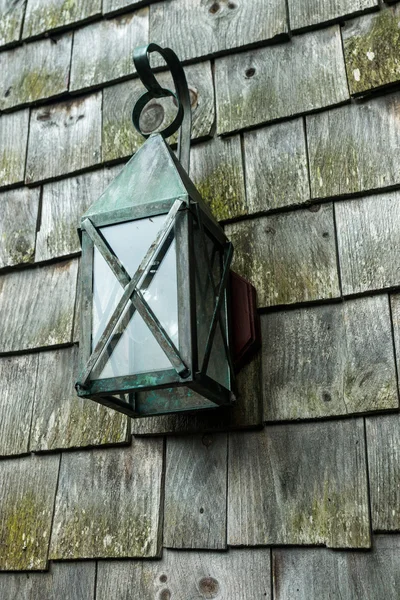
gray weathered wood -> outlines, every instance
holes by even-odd
[[[164,546],[174,548],[221,549],[226,548],[226,503],[227,481],[227,434],[206,434],[188,437],[171,437],[167,439],[166,471],[164,517]]]
[[[258,124],[341,103],[349,98],[339,27],[336,26],[292,39],[290,43],[250,51],[242,54],[229,56],[216,60],[217,129],[219,134],[231,132]]]
[[[25,110],[14,113],[0,115],[0,187],[7,185],[21,182],[24,180],[25,168],[25,159],[27,150],[27,146],[29,122],[29,110]]]
[[[339,288],[336,258],[332,204],[325,204],[308,209],[246,221],[229,225],[225,229],[234,246],[235,250],[232,268],[249,280],[257,289],[259,307],[339,297]]]
[[[399,27],[400,13],[399,6],[385,9],[375,14],[369,15],[350,22],[342,29],[346,65],[350,90],[353,95],[396,82],[400,81],[400,62],[399,55],[400,33]]]
[[[307,135],[310,163],[311,189],[313,198],[331,197],[385,187],[400,183],[400,164],[398,158],[398,149],[400,145],[400,121],[398,117],[400,110],[400,97],[397,93],[377,98],[365,103],[355,103],[316,115],[307,117]]]
[[[87,209],[101,194],[121,170],[121,166],[104,169],[50,183],[43,186],[40,230],[37,234],[36,242],[35,261],[41,261],[53,258],[67,256],[80,251],[80,244],[77,229],[83,214]]]
[[[149,8],[144,8],[131,14],[108,20],[103,20],[78,30],[74,36],[71,70],[71,77],[70,90],[86,89],[105,82],[119,79],[135,72],[132,56],[132,48],[148,44],[148,28]]]
[[[0,456],[13,455],[27,453],[29,448],[29,439],[35,390],[38,357],[35,353],[23,356],[4,357],[0,358],[0,379],[2,388],[0,398]]]
[[[26,182],[29,183],[62,175],[94,165],[100,161],[101,133],[101,91],[96,94],[32,110],[31,116],[26,178]]]
[[[370,546],[367,481],[363,420],[358,420],[270,426],[260,432],[230,434],[229,454],[228,519],[228,545],[265,545],[322,544],[336,548],[366,548]]]
[[[127,425],[127,418],[122,414],[102,406],[88,399],[81,399],[76,396],[74,385],[77,375],[77,348],[74,347],[50,352],[42,352],[39,356],[35,403],[34,407],[30,443],[30,450],[34,452],[86,446],[100,446],[106,444],[117,444],[126,442],[128,437]]]
[[[233,48],[242,48],[261,41],[288,36],[288,28],[286,6],[284,0],[271,0],[267,3],[263,0],[244,0],[238,3],[225,0],[218,2],[198,0],[182,0],[178,2],[174,1],[160,2],[150,6],[150,32],[151,38],[161,45],[173,48],[181,60],[185,60],[226,51]],[[187,35],[193,28],[195,23],[197,35]]]
[[[103,92],[103,125],[102,148],[103,160],[110,160],[124,156],[129,156],[141,146],[145,140],[134,128],[132,122],[132,110],[139,97],[146,91],[139,78],[134,80],[106,88]],[[214,100],[214,90],[210,62],[205,62],[199,64],[186,67],[185,72],[187,78],[191,99],[193,124],[192,133],[192,139],[209,136],[215,119]],[[172,120],[176,113],[176,107],[171,98],[150,100],[142,113],[140,124],[144,133],[152,133],[167,126]],[[157,73],[157,79],[162,87],[174,90],[172,78],[169,72]],[[177,134],[170,139],[171,143],[177,140]]]
[[[83,2],[76,2],[73,0],[27,0],[26,14],[24,22],[23,34],[23,38],[33,37],[52,30],[64,27],[70,24],[85,20],[96,15],[101,15],[101,0],[86,0]]]
[[[233,549],[228,552],[192,552],[164,550],[161,561],[102,561],[98,563],[97,600],[132,600],[132,589],[140,600],[168,599],[181,600],[196,599],[200,600],[214,598],[230,600],[270,600],[270,549]]]
[[[140,5],[147,4],[157,0],[103,0],[103,14],[108,15],[111,13],[122,11],[126,11],[130,8],[135,9]]]
[[[20,39],[21,28],[24,16],[26,0],[0,0],[0,46],[7,45]]]
[[[269,314],[262,317],[263,337],[266,341],[263,349],[264,415],[265,420],[306,419],[398,408],[398,397],[388,297],[383,295],[349,301],[344,303]]]
[[[378,0],[329,0],[329,2],[322,0],[303,0],[299,2],[296,0],[289,0],[289,8],[290,26],[292,31],[301,30],[324,23],[348,18],[352,15],[361,13],[378,7]]]
[[[309,200],[310,194],[304,125],[302,119],[297,119],[249,132],[244,134],[244,149],[246,176],[247,199],[249,213],[256,213],[286,206],[300,204]]]
[[[0,570],[40,570],[46,568],[53,513],[60,459],[59,454],[45,457],[30,456],[25,458],[13,459],[7,459],[0,461],[0,477],[2,484],[0,488]]]
[[[49,572],[43,573],[32,573],[28,575],[24,573],[13,574],[9,573],[0,575],[0,597],[5,600],[94,600],[95,576],[95,562],[81,562],[51,563]]]
[[[341,552],[324,549],[291,549],[273,550],[272,556],[274,596],[275,600],[310,600],[310,598],[321,600],[341,599],[346,600],[374,599],[397,600],[400,583],[400,541],[399,536],[388,536],[382,535],[374,537],[373,551],[369,552]]]
[[[46,267],[12,272],[0,277],[0,313],[8,316],[0,320],[0,352],[8,352],[67,343],[71,341],[78,264],[76,260]]]
[[[69,75],[72,40],[72,33],[60,37],[55,41],[49,39],[16,48],[0,55],[0,89],[5,91],[0,95],[0,111],[22,104],[30,103],[40,99],[47,99],[67,91]]]
[[[246,215],[248,211],[246,200],[240,135],[225,139],[216,137],[210,142],[195,146],[191,153],[191,177],[200,193],[211,209],[215,217],[219,220],[223,220]]]
[[[376,417],[371,417],[366,419],[368,458],[371,504],[372,529],[376,531],[398,531],[400,527],[400,490],[399,486],[400,470],[400,418],[399,414]]]
[[[337,223],[338,248],[342,279],[343,293],[350,294],[369,290],[386,288],[400,285],[400,242],[399,238],[400,230],[400,192],[390,192],[384,195],[375,196],[338,203],[335,208]]]
[[[35,241],[38,212],[40,190],[38,188],[30,190],[26,188],[22,188],[0,194],[0,267],[12,266],[23,263],[28,263],[33,261],[35,249]]]
[[[173,415],[165,415],[131,420],[132,432],[136,435],[158,435],[170,433],[175,434],[201,432],[224,431],[235,429],[244,429],[261,425],[262,421],[261,390],[261,352],[253,360],[240,371],[237,376],[238,396],[237,402],[233,406],[214,409],[210,411],[204,411],[193,414],[180,413]]]
[[[93,450],[63,454],[55,510],[50,552],[50,559],[132,557],[153,557],[159,555],[161,538],[160,523],[161,485],[163,461],[163,440],[134,439],[132,447],[102,450]]]

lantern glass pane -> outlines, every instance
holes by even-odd
[[[199,248],[196,254],[196,272],[195,276],[196,286],[196,304],[198,343],[198,353],[199,367],[201,368],[206,348],[207,340],[211,325],[216,300],[209,275],[207,262],[204,255],[204,251],[199,251],[202,247],[201,233],[196,227],[194,231],[195,239],[195,247]],[[230,388],[230,380],[229,367],[222,338],[220,324],[218,323],[216,328],[209,362],[206,374],[213,379],[228,389]],[[211,237],[205,234],[206,246],[215,286],[217,291],[219,286],[223,270],[223,253],[213,241]],[[221,309],[221,316],[225,328],[226,318],[226,301],[223,301]]]
[[[92,379],[100,379],[168,369],[173,367],[140,315],[129,302],[113,333],[112,340],[99,359],[92,373]],[[158,257],[145,280],[139,283],[143,296],[174,343],[177,348],[179,343],[178,330],[178,317],[176,255],[175,241],[171,233],[168,248],[163,256]],[[100,230],[131,277],[135,274],[137,268],[156,236],[165,219],[165,215],[106,227]],[[93,340],[95,344],[108,321],[123,292],[122,288],[107,265],[102,264],[103,259],[95,248],[94,273],[94,299]]]

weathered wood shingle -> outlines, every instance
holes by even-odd
[[[264,346],[263,350],[264,416],[268,420],[305,419],[397,408],[398,404],[397,386],[388,297],[383,295],[336,304],[268,314],[262,317]]]
[[[38,188],[30,190],[26,188],[21,188],[0,194],[0,268],[26,263],[33,261],[35,250],[35,241],[39,202],[40,191]]]
[[[154,557],[160,554],[161,485],[163,458],[163,440],[143,440],[135,439],[131,447],[105,450],[93,450],[63,454],[60,472],[51,542],[50,559],[63,559],[105,557]]]
[[[165,547],[178,548],[219,549],[226,548],[226,509],[227,467],[227,434],[207,434],[195,436],[171,438],[167,439],[164,529],[164,543]]]
[[[27,0],[27,4],[23,32],[23,38],[33,37],[56,29],[64,27],[70,24],[85,20],[101,13],[101,0],[86,0],[83,2],[76,2],[72,0]]]
[[[30,103],[40,99],[45,99],[62,94],[68,89],[72,42],[72,34],[68,33],[57,38],[45,40],[30,44],[24,45],[0,55],[1,66],[0,75],[0,89],[5,91],[0,95],[0,111],[22,104]]]
[[[337,203],[335,208],[337,223],[338,247],[343,289],[344,294],[350,294],[400,285],[400,192],[390,192],[386,194]]]
[[[30,431],[35,391],[38,358],[36,354],[22,356],[4,357],[0,358],[0,380],[2,384],[2,392],[0,398],[0,456],[16,455],[28,452]]]
[[[298,0],[289,0],[289,6],[290,26],[292,31],[302,30],[328,22],[346,18],[353,14],[364,12],[378,7],[378,0],[330,0],[327,2],[324,0],[303,0],[299,2]]]
[[[150,36],[152,40],[156,40],[159,45],[173,48],[181,60],[185,60],[216,53],[230,49],[244,47],[258,42],[286,36],[288,32],[286,6],[284,0],[271,0],[267,3],[263,0],[244,0],[238,3],[225,0],[218,2],[195,0],[161,1],[150,6]],[[188,32],[193,31],[193,23],[198,34],[188,36]]]
[[[400,164],[398,159],[400,144],[400,94],[392,94],[362,103],[355,103],[307,117],[307,136],[309,154],[312,198],[331,197],[386,187],[400,183]]]
[[[31,114],[26,180],[29,183],[62,175],[94,165],[100,161],[101,135],[101,92],[95,94],[33,110]]]
[[[400,39],[400,30],[399,26],[400,16],[400,9],[397,7],[385,9],[375,14],[362,17],[347,24],[343,31],[345,59],[351,94],[357,94],[395,82],[400,81],[400,59],[399,55]]]
[[[339,548],[367,548],[370,544],[366,466],[364,440],[364,427],[361,419],[355,420],[288,425],[270,426],[259,432],[230,434],[228,488],[228,545],[274,545],[313,544]]]
[[[240,222],[226,226],[225,230],[235,248],[233,267],[238,273],[251,281],[257,290],[259,307],[295,303],[339,296],[339,288],[336,258],[332,205],[326,204],[303,210]]]
[[[26,0],[0,0],[0,46],[6,45],[19,40],[20,38],[21,29],[24,17]]]
[[[373,552],[341,552],[322,549],[297,549],[273,550],[273,588],[275,600],[310,600],[310,598],[321,600],[341,599],[346,600],[374,599],[397,600],[400,583],[400,536],[375,536]]]
[[[70,90],[86,89],[104,82],[115,80],[133,73],[135,69],[132,58],[132,49],[148,43],[148,7],[130,14],[113,19],[100,21],[79,30],[75,33],[74,38],[71,71],[71,79]]]
[[[67,343],[71,341],[78,264],[76,260],[38,269],[32,269],[12,272],[0,277],[0,313],[8,317],[0,320],[0,352],[9,352]]]
[[[29,110],[25,110],[14,113],[0,115],[0,186],[4,186],[16,183],[20,183],[24,180],[25,168],[25,162],[27,147],[29,120]]]
[[[309,200],[310,194],[305,136],[303,119],[298,119],[244,133],[244,152],[248,209],[249,213],[256,213],[286,206],[304,203]]]
[[[104,407],[88,399],[81,399],[76,396],[74,385],[77,375],[77,347],[55,350],[38,354],[38,365],[35,400],[30,441],[30,450],[34,452],[88,446],[97,446],[111,444],[118,444],[126,442],[128,436],[127,425],[127,418],[122,414]]]
[[[281,118],[311,111],[346,101],[349,97],[339,27],[334,27],[294,38],[289,43],[216,59],[217,132],[222,134]]]
[[[146,91],[139,78],[134,80],[106,88],[103,92],[103,112],[102,157],[104,161],[132,155],[144,143],[144,139],[134,128],[132,122],[132,110],[139,97]],[[214,100],[214,90],[210,62],[206,62],[186,67],[185,72],[190,92],[193,124],[192,131],[192,139],[209,136],[215,119]],[[142,112],[140,123],[143,132],[149,134],[166,127],[173,119],[176,113],[176,107],[171,98],[152,99]],[[173,82],[169,72],[157,73],[157,79],[162,87],[174,90]],[[176,141],[178,136],[174,135],[171,141]]]
[[[228,552],[184,552],[164,550],[162,561],[102,561],[98,563],[97,600],[127,600],[132,598],[132,589],[140,600],[170,600],[205,599],[219,598],[228,600],[271,600],[270,577],[270,549],[256,549],[233,549]]]
[[[0,570],[42,570],[46,568],[54,505],[60,457],[56,455],[42,457],[31,456],[17,459],[7,459],[0,461],[0,476],[2,484],[0,488]]]

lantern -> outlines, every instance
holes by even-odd
[[[79,396],[91,399],[133,417],[210,408],[230,404],[234,399],[235,390],[229,318],[229,277],[233,248],[188,176],[191,120],[189,92],[183,70],[175,54],[168,49],[151,44],[135,50],[134,61],[138,74],[148,91],[138,100],[133,112],[133,123],[140,132],[139,114],[150,99],[171,96],[175,98],[178,108],[174,121],[161,133],[151,135],[107,189],[82,217],[80,231],[82,250],[81,273],[81,299],[80,372],[76,388]],[[148,56],[155,50],[162,55],[171,71],[177,93],[160,87],[151,70]],[[177,158],[164,140],[180,128]]]

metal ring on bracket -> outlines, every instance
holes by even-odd
[[[182,66],[176,54],[170,48],[162,48],[156,44],[152,43],[148,45],[139,47],[134,50],[133,58],[137,73],[147,91],[138,100],[133,108],[132,119],[134,126],[143,137],[147,138],[150,134],[144,134],[141,130],[139,122],[141,113],[146,104],[153,98],[172,97],[176,99],[178,111],[172,123],[159,133],[165,138],[171,136],[180,128],[178,143],[178,156],[184,168],[189,172],[189,163],[191,128],[191,111],[190,96],[185,74]],[[149,56],[151,52],[158,52],[164,59],[171,73],[174,82],[176,93],[161,87],[153,73],[150,65]]]

